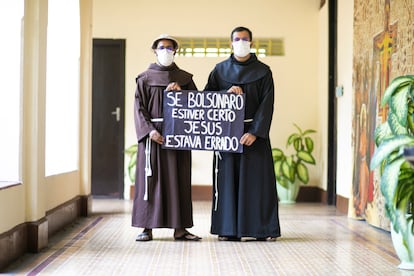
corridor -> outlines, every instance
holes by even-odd
[[[414,271],[402,271],[397,268],[399,262],[392,245],[389,233],[368,225],[366,222],[353,220],[342,214],[337,214],[335,207],[318,204],[300,203],[292,205],[280,205],[280,218],[282,237],[275,242],[259,242],[246,239],[239,242],[230,242],[218,241],[217,237],[209,234],[211,202],[205,201],[194,201],[194,226],[190,231],[203,237],[201,242],[173,241],[173,229],[157,229],[153,230],[154,240],[149,242],[135,242],[135,237],[142,229],[131,228],[131,202],[124,200],[93,199],[92,205],[93,214],[86,218],[81,218],[50,239],[48,248],[38,254],[27,254],[2,272],[17,275],[188,275],[410,275],[414,275]]]

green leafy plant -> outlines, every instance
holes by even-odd
[[[125,150],[125,154],[128,156],[129,159],[128,166],[128,176],[132,184],[135,184],[136,165],[137,160],[137,156],[138,144],[134,144],[130,146]]]
[[[396,77],[385,90],[381,105],[389,107],[387,120],[379,125],[375,130],[375,140],[377,147],[371,160],[370,165],[371,171],[379,167],[381,176],[380,185],[381,192],[384,196],[386,214],[389,218],[396,232],[401,233],[403,240],[407,241],[409,220],[414,221],[414,215],[412,211],[414,204],[414,169],[404,157],[404,149],[409,148],[414,146],[414,125],[413,121],[414,107],[414,76],[410,75]],[[410,231],[414,235],[414,225]],[[405,246],[408,249],[407,243]]]
[[[314,142],[310,135],[317,132],[312,129],[302,130],[298,125],[294,124],[298,132],[290,134],[287,140],[286,149],[292,148],[295,153],[288,154],[279,148],[273,148],[272,151],[275,173],[277,181],[279,184],[286,188],[291,184],[293,184],[297,179],[306,185],[309,181],[309,172],[306,164],[316,164],[315,159],[312,153],[314,148]]]

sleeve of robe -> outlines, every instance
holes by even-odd
[[[148,97],[149,97],[144,80],[146,75],[141,75],[137,77],[136,82],[137,84],[135,93],[134,116],[136,133],[137,137],[138,143],[142,141],[152,130],[156,129],[151,122],[151,117],[147,105],[149,101]]]
[[[182,87],[183,90],[195,90],[196,92],[197,88],[193,80],[191,79],[189,83],[183,86]]]
[[[256,112],[251,125],[248,132],[256,136],[267,139],[269,136],[270,128],[273,114],[274,104],[274,85],[272,73],[269,69],[269,73],[261,80],[260,79],[261,85],[259,88],[262,92],[260,104]]]

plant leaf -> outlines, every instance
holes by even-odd
[[[294,162],[293,156],[288,156],[290,157],[286,157],[286,159],[285,159],[287,163],[290,167],[292,167]]]
[[[393,94],[400,89],[402,89],[399,87],[405,86],[409,84],[414,82],[414,76],[410,75],[406,75],[404,76],[400,76],[393,79],[389,86],[385,89],[383,98],[381,104],[383,106],[385,106],[389,100],[390,96],[391,98]]]
[[[131,154],[130,160],[128,164],[128,175],[131,182],[131,183],[135,183],[136,167],[137,154],[133,154],[132,156]]]
[[[383,143],[384,140],[388,138],[392,135],[392,132],[389,126],[388,122],[387,122],[380,124],[375,130],[375,142],[377,146]]]
[[[407,124],[411,134],[414,134],[414,117],[413,117],[414,115],[412,111],[409,111],[409,113],[407,117]],[[411,102],[410,105],[413,105],[414,102]]]
[[[409,136],[405,135],[398,135],[398,136],[391,138],[387,139],[381,143],[379,147],[375,150],[374,154],[371,160],[370,165],[371,170],[372,170],[380,165],[384,159],[388,158],[393,151],[397,150],[401,147],[404,146],[413,145],[414,143],[414,137]]]
[[[310,164],[315,164],[315,160],[313,156],[309,153],[305,151],[301,151],[297,153],[298,158],[303,161]]]
[[[393,114],[395,114],[398,121],[400,125],[406,126],[407,124],[408,105],[407,104],[409,92],[411,88],[411,85],[406,85],[394,93],[394,95],[390,98],[389,102],[389,106]]]
[[[289,188],[290,183],[289,180],[285,179],[287,178],[282,177],[280,178],[278,178],[277,181],[279,184],[285,188]]]
[[[394,195],[397,187],[398,181],[398,177],[400,172],[400,168],[401,164],[405,162],[404,158],[400,157],[387,165],[385,168],[381,177],[380,183],[381,191],[388,205],[393,209],[395,209],[393,204],[394,200]]]
[[[129,157],[128,168],[128,176],[131,182],[131,183],[135,183],[136,167],[137,158],[138,150],[138,144],[134,144],[130,146],[124,151],[127,156]]]
[[[296,164],[294,163],[290,166],[289,175],[289,179],[292,183],[295,182],[296,168]]]
[[[279,160],[275,162],[274,165],[275,174],[277,177],[282,175],[281,168],[282,162],[283,161]]]
[[[314,147],[314,143],[312,139],[313,138],[307,137],[305,137],[305,143],[307,151],[310,153],[313,151]]]
[[[272,151],[272,156],[274,161],[279,160],[284,158],[284,154],[283,151],[278,148],[273,148]]]
[[[297,133],[295,133],[291,134],[288,138],[286,147],[287,146],[288,147],[290,145],[297,139],[300,137]]]
[[[302,142],[301,138],[298,138],[294,140],[293,143],[294,148],[296,151],[300,151],[302,148]]]
[[[290,171],[290,167],[287,161],[285,161],[287,160],[283,161],[281,167],[282,175],[288,179],[290,180],[291,178]]]
[[[387,121],[393,134],[397,135],[406,134],[407,134],[407,130],[406,125],[407,121],[405,121],[405,125],[401,125],[400,121],[398,119],[397,115],[396,115],[393,113],[389,113],[388,116]]]
[[[404,206],[404,199],[405,199],[412,203],[410,204],[414,204],[414,168],[409,165],[407,161],[406,161],[401,165],[400,169],[400,173],[398,178],[399,183],[398,184],[397,190],[394,197],[394,203],[396,208],[399,209],[406,209],[407,207],[408,206]]]
[[[137,152],[138,148],[138,144],[134,144],[130,146],[126,149],[125,148],[125,153],[129,155],[134,154]]]
[[[297,171],[298,179],[305,184],[307,184],[309,181],[309,175],[307,167],[303,164],[302,163],[298,163],[296,169],[297,167]]]
[[[303,136],[304,136],[308,135],[312,133],[316,133],[316,130],[311,129],[307,129],[309,130],[304,131],[302,135]]]

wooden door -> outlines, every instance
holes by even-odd
[[[125,40],[119,39],[93,39],[92,95],[92,196],[102,196],[119,198],[123,198],[124,192],[124,117],[125,95]]]

